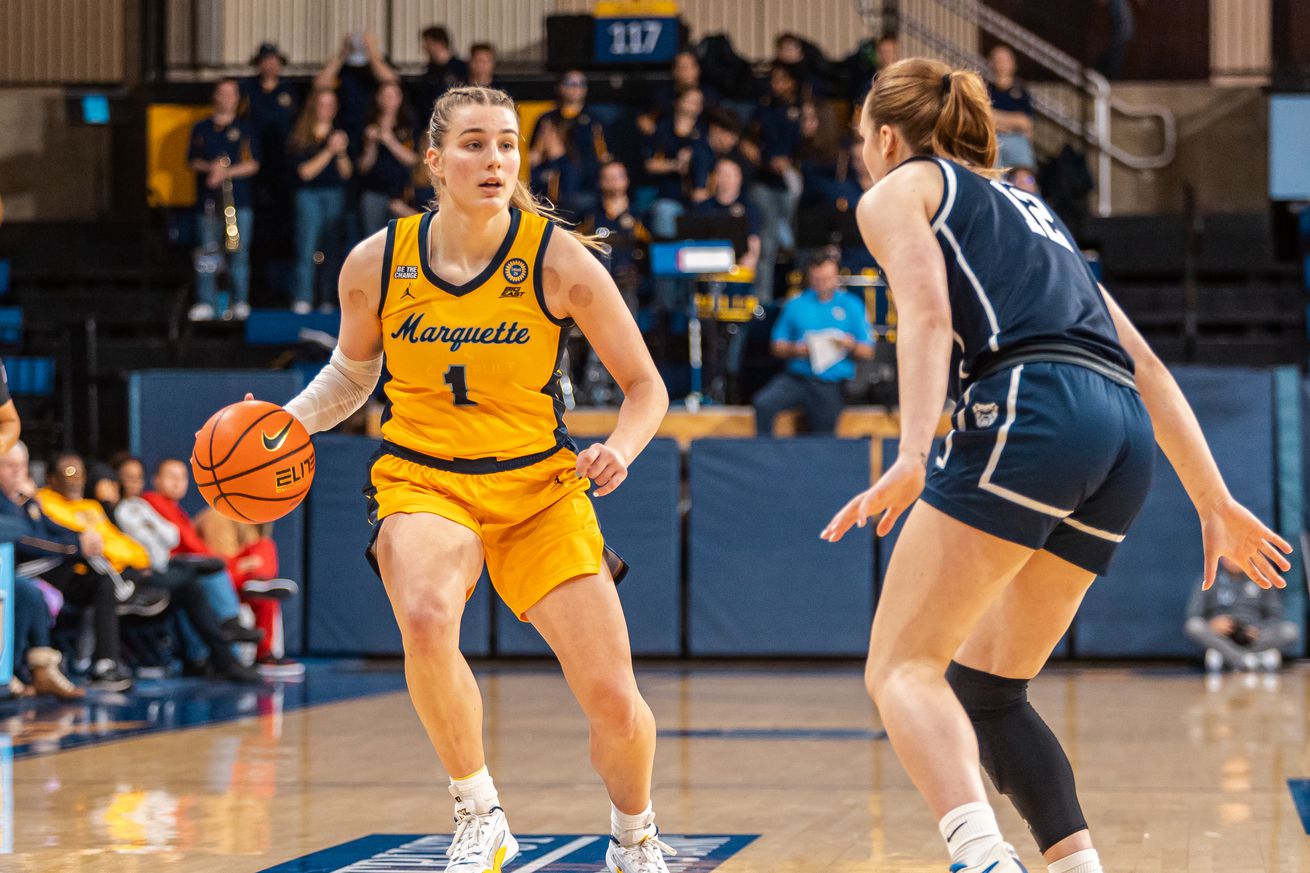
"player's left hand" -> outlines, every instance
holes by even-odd
[[[1239,565],[1249,578],[1262,588],[1284,588],[1287,584],[1274,568],[1286,573],[1292,567],[1284,555],[1292,553],[1292,546],[1234,499],[1227,497],[1201,516],[1205,572],[1203,588],[1207,590],[1213,585],[1220,557],[1227,557]]]
[[[879,537],[887,535],[901,515],[917,500],[925,484],[926,472],[923,460],[918,457],[902,454],[871,488],[855,496],[834,516],[820,536],[828,542],[838,542],[852,526],[864,527],[870,517],[882,514],[875,530]]]
[[[597,443],[586,449],[578,455],[576,467],[577,475],[581,478],[589,478],[595,487],[594,496],[601,497],[615,490],[627,478],[628,461],[614,449],[605,444]]]

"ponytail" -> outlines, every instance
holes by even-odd
[[[895,126],[915,155],[935,155],[966,165],[983,175],[1000,175],[996,167],[997,145],[989,95],[980,75],[974,71],[955,69],[940,61],[921,58],[911,58],[894,63],[877,75],[865,103],[865,109],[875,130],[883,125]]]

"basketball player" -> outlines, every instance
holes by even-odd
[[[426,161],[437,192],[440,210],[395,220],[351,251],[340,276],[341,334],[330,363],[286,408],[313,434],[334,426],[365,403],[381,373],[385,397],[382,446],[370,467],[370,520],[376,527],[367,553],[384,582],[403,636],[407,681],[414,704],[451,782],[456,828],[447,871],[498,871],[518,853],[484,757],[481,695],[458,645],[462,609],[486,561],[495,590],[520,619],[532,622],[553,649],[589,722],[591,758],[613,801],[607,867],[625,873],[662,873],[669,848],[658,839],[649,795],[656,733],[653,718],[635,683],[626,626],[614,583],[625,567],[605,547],[586,489],[602,498],[624,482],[629,465],[653,436],[667,407],[666,391],[618,289],[596,257],[519,183],[519,127],[513,102],[503,91],[463,86],[444,93],[434,105]],[[566,332],[576,323],[624,392],[617,426],[609,439],[576,455],[563,423],[559,364]]]
[[[1102,869],[1079,806],[1070,764],[1054,735],[1027,701],[1027,687],[1066,630],[1093,578],[1103,573],[1147,495],[1157,441],[1171,462],[1201,518],[1207,587],[1221,556],[1230,557],[1261,587],[1282,586],[1290,546],[1232,498],[1215,464],[1194,415],[1168,371],[1090,272],[1067,229],[1039,198],[997,181],[995,133],[986,88],[978,75],[929,60],[911,58],[888,67],[875,79],[863,111],[864,158],[877,184],[860,201],[857,214],[864,238],[895,292],[898,314],[901,415],[900,456],[873,487],[850,500],[821,534],[831,542],[877,515],[880,536],[914,503],[894,551],[873,625],[865,680],[898,756],[939,820],[955,871],[1006,873],[1025,869],[1000,833],[978,772],[980,764],[1026,820],[1052,873],[1097,873]],[[962,392],[940,455],[929,458],[933,438],[955,362]]]

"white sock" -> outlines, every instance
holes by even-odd
[[[456,806],[465,808],[474,814],[485,815],[500,805],[497,790],[485,764],[477,771],[465,777],[451,780],[450,791],[456,802]]]
[[[1087,849],[1077,852],[1051,863],[1048,867],[1049,873],[1103,873],[1098,854],[1095,849]]]
[[[974,802],[957,807],[946,814],[939,823],[940,833],[946,841],[952,863],[974,864],[984,856],[987,851],[1002,840],[994,812],[987,802]]]
[[[611,809],[611,833],[621,846],[633,846],[650,834],[654,819],[653,806],[650,802],[642,813],[632,815],[624,813],[612,804]]]

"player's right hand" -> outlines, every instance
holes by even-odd
[[[1239,565],[1249,578],[1262,588],[1286,588],[1286,582],[1274,568],[1286,572],[1291,569],[1291,563],[1283,556],[1292,553],[1292,546],[1234,499],[1226,497],[1201,516],[1205,573],[1203,589],[1208,590],[1214,583],[1220,558],[1227,557]]]
[[[918,499],[926,480],[926,470],[922,458],[903,453],[897,460],[879,479],[873,487],[855,496],[834,516],[820,536],[828,542],[838,542],[852,526],[863,527],[870,517],[880,515],[876,530],[878,537],[887,536],[901,515]]]

